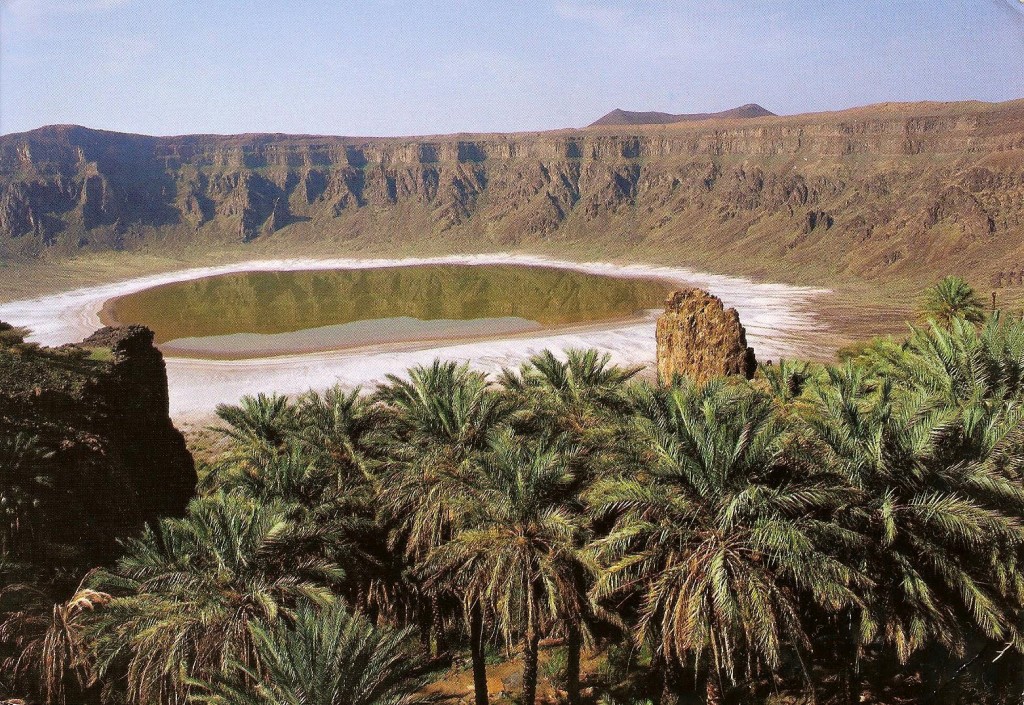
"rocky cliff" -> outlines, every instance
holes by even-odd
[[[134,249],[239,247],[255,252],[266,245],[339,249],[356,245],[395,250],[427,244],[434,251],[510,248],[585,252],[589,255],[652,257],[746,273],[771,273],[801,279],[911,277],[955,270],[992,278],[1001,271],[1024,266],[1024,100],[1000,104],[963,103],[882,105],[828,114],[693,122],[656,126],[615,126],[543,133],[374,139],[273,135],[150,137],[59,126],[0,137],[0,261],[63,257],[81,252]]]
[[[17,437],[37,439],[38,452],[29,456],[33,474],[46,479],[32,491],[44,518],[29,556],[35,562],[69,566],[70,561],[92,566],[115,555],[117,539],[133,532],[146,522],[161,516],[181,513],[194,493],[197,479],[194,464],[183,438],[169,420],[167,379],[162,355],[152,344],[153,332],[139,326],[100,330],[81,344],[54,349],[21,344],[8,333],[0,342],[0,444]],[[8,482],[15,475],[4,475],[0,482]]]
[[[658,318],[656,326],[657,366],[659,380],[666,385],[679,376],[699,381],[730,375],[740,375],[748,379],[752,378],[756,370],[755,350],[747,346],[745,332],[735,308],[725,309],[721,300],[705,291],[696,288],[673,292],[666,301],[665,312]]]

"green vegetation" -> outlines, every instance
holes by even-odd
[[[397,705],[473,691],[476,705],[498,700],[530,705],[543,699],[572,703],[923,703],[1001,705],[1020,702],[1024,642],[1024,320],[996,314],[976,320],[975,307],[957,304],[899,341],[887,339],[860,346],[834,366],[788,361],[765,367],[752,382],[734,378],[656,388],[592,351],[571,351],[564,359],[546,352],[492,379],[463,365],[439,361],[387,379],[372,393],[335,389],[298,398],[262,395],[218,408],[223,451],[203,469],[200,491],[183,517],[157,521],[124,544],[119,560],[89,572],[71,596],[18,566],[9,547],[0,563],[4,693],[34,703]],[[1,457],[9,496],[32,496],[26,459],[44,450],[19,437]],[[511,670],[500,691],[488,687],[488,675]]]
[[[562,269],[505,265],[437,265],[407,267],[314,271],[256,272],[223,275],[160,286],[116,299],[107,306],[107,314],[119,324],[142,323],[155,331],[158,344],[180,338],[249,333],[274,334],[355,322],[401,317],[429,320],[462,320],[514,317],[552,326],[631,317],[643,310],[661,306],[669,288],[663,281],[615,278]]]
[[[956,276],[947,276],[925,292],[921,313],[923,320],[933,320],[942,325],[951,325],[954,320],[964,320],[971,323],[980,323],[984,317],[984,304],[974,291],[963,278]]]
[[[31,555],[36,547],[35,538],[44,520],[42,505],[47,489],[52,486],[52,479],[44,473],[43,462],[46,454],[39,446],[37,438],[20,433],[7,437],[0,437],[0,522],[0,555],[10,557]]]
[[[252,627],[254,646],[260,663],[266,671],[266,686],[253,687],[252,683],[261,680],[259,675],[243,663],[233,662],[230,666],[231,674],[209,683],[198,682],[199,689],[210,693],[195,696],[194,700],[212,705],[301,705],[305,703],[320,703],[326,705],[410,705],[430,699],[414,695],[425,682],[422,655],[410,647],[411,628],[401,631],[376,627],[364,617],[350,614],[338,603],[317,612],[309,607],[300,608],[292,622],[277,621],[272,627]]]
[[[27,329],[12,326],[9,324],[0,321],[0,346],[10,349],[24,344],[24,339],[28,333]]]
[[[106,348],[92,348],[88,350],[88,359],[90,360],[102,362],[109,362],[113,361],[113,350]]]

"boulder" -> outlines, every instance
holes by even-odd
[[[741,375],[748,379],[752,377],[756,369],[754,350],[747,345],[744,329],[734,308],[726,309],[720,299],[701,289],[692,288],[672,292],[666,301],[665,312],[658,319],[656,328],[658,377],[661,383],[669,385],[676,376],[684,376],[699,381],[727,375]]]

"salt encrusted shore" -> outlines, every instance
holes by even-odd
[[[813,301],[828,290],[752,281],[742,278],[698,272],[691,269],[635,263],[626,265],[600,262],[571,262],[538,256],[497,254],[395,259],[293,259],[249,261],[219,266],[188,269],[1,304],[0,320],[31,329],[29,340],[51,346],[82,340],[102,325],[98,314],[107,300],[163,284],[238,272],[373,268],[441,264],[509,264],[555,267],[609,276],[661,278],[676,284],[706,289],[737,309],[759,360],[824,355],[828,352],[822,345],[823,323],[815,314]],[[400,374],[410,367],[438,358],[466,361],[485,371],[495,371],[504,366],[516,365],[543,349],[595,348],[610,353],[616,363],[653,365],[655,354],[654,318],[617,324],[605,328],[546,332],[461,343],[433,342],[422,345],[316,353],[244,360],[214,360],[167,357],[172,417],[178,419],[208,415],[218,403],[233,403],[245,395],[262,391],[294,394],[310,389],[323,389],[334,384],[371,386],[389,373]]]

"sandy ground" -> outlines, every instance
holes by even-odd
[[[542,257],[498,254],[398,259],[291,259],[251,261],[219,266],[188,269],[1,304],[0,319],[32,330],[29,340],[50,346],[80,341],[102,325],[98,314],[106,300],[157,285],[243,271],[305,270],[446,264],[513,264],[560,267],[598,274],[625,277],[659,277],[684,286],[706,288],[738,311],[759,360],[798,356],[824,358],[833,353],[828,328],[815,312],[816,303],[828,290],[753,282],[741,278],[703,273],[684,268],[641,264],[621,265],[600,262],[578,263]],[[389,373],[400,374],[408,368],[438,358],[465,361],[486,372],[517,364],[543,349],[596,348],[610,353],[616,363],[653,365],[655,356],[654,317],[640,321],[561,332],[556,331],[480,341],[431,343],[418,346],[387,347],[241,360],[210,360],[167,357],[172,417],[181,422],[208,417],[217,403],[234,403],[244,395],[262,391],[295,394],[312,388],[321,389],[337,384],[371,386]]]

